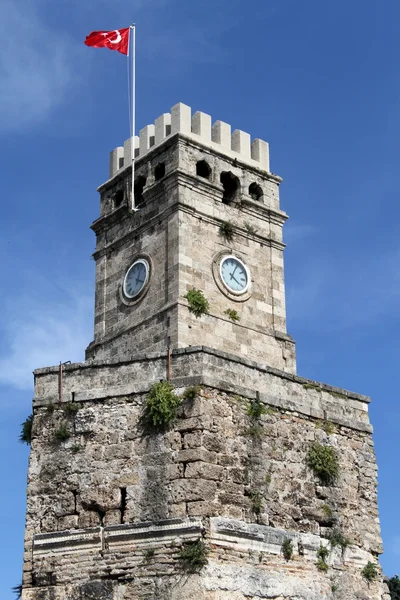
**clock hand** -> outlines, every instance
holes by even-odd
[[[145,280],[142,280],[138,278],[137,280],[136,278],[136,285],[137,283],[141,283]]]

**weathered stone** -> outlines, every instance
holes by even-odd
[[[249,136],[219,121],[211,130],[211,118],[198,112],[191,123],[189,107],[178,105],[140,133],[139,149],[134,139],[112,154],[112,178],[101,187],[101,217],[92,225],[97,237],[96,264],[95,337],[87,350],[87,362],[63,366],[62,400],[59,404],[60,366],[35,371],[34,425],[29,470],[22,600],[260,600],[331,600],[333,582],[337,588],[335,600],[388,600],[381,574],[369,585],[361,575],[362,567],[382,552],[376,493],[376,470],[367,397],[296,376],[294,342],[286,332],[282,230],[286,216],[279,206],[279,178],[268,172],[267,144],[256,139],[250,147]],[[169,378],[181,401],[176,420],[163,430],[152,429],[143,417],[151,384]],[[308,452],[314,442],[335,447],[340,469],[338,479],[324,486],[308,464]],[[221,279],[222,258],[236,255],[249,270],[249,288],[241,295],[232,294]],[[140,296],[129,298],[123,291],[125,275],[135,260],[147,261],[150,276]],[[181,553],[185,543],[205,542],[208,563],[197,573],[187,573]],[[330,548],[327,574],[316,568],[318,548],[326,545],[335,527],[351,541],[345,551]],[[210,303],[209,313],[197,318],[189,309],[185,294],[195,287],[204,292]],[[130,167],[136,149],[135,169],[141,206],[135,213],[129,209]],[[293,544],[293,560],[284,559],[281,546],[288,538]],[[70,438],[56,441],[54,432],[66,423]],[[232,223],[233,239],[225,240],[220,225]],[[227,174],[238,186],[231,197],[225,184]],[[226,310],[235,308],[241,321],[232,320]],[[80,409],[71,415],[69,401]]]

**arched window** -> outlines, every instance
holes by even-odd
[[[263,192],[261,186],[254,182],[249,187],[249,194],[252,199],[257,201],[261,201],[263,197]]]
[[[161,163],[157,164],[154,170],[154,173],[155,181],[157,181],[164,177],[165,175],[165,165],[164,163]]]
[[[202,160],[197,162],[196,167],[196,174],[204,178],[209,179],[211,174],[211,168],[208,163],[204,160]]]
[[[239,180],[233,173],[229,172],[221,172],[220,180],[223,186],[224,191],[222,201],[225,204],[230,204],[235,201],[239,188]]]
[[[146,184],[146,177],[142,176],[140,176],[135,180],[134,187],[135,205],[141,204],[144,202],[143,191],[144,188]]]

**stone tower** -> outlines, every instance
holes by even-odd
[[[34,418],[29,471],[22,600],[186,600],[192,598],[208,600],[388,600],[377,559],[382,551],[376,493],[376,470],[367,397],[296,376],[294,341],[286,332],[282,229],[286,216],[279,206],[279,178],[270,172],[268,144],[219,121],[212,126],[210,117],[179,103],[111,154],[110,177],[100,188],[100,217],[91,225],[97,237],[94,341],[88,346],[84,363],[35,370]],[[145,418],[155,388],[164,402],[168,392],[178,406],[175,421],[152,430]],[[135,158],[135,199],[138,210],[131,211],[132,152]]]

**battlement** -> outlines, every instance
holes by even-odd
[[[197,142],[224,154],[234,159],[238,159],[254,167],[269,172],[270,168],[269,161],[269,147],[268,143],[260,139],[251,140],[250,134],[237,129],[231,134],[231,125],[221,121],[216,121],[213,125],[211,116],[202,112],[197,111],[192,115],[192,108],[182,103],[179,103],[172,107],[170,113],[165,113],[158,117],[153,124],[148,125],[141,130],[139,135],[125,141],[124,146],[117,147],[110,154],[110,178],[114,176],[118,171],[131,165],[133,148],[135,158],[141,158],[154,148],[159,145],[167,138],[177,133],[190,137]]]

